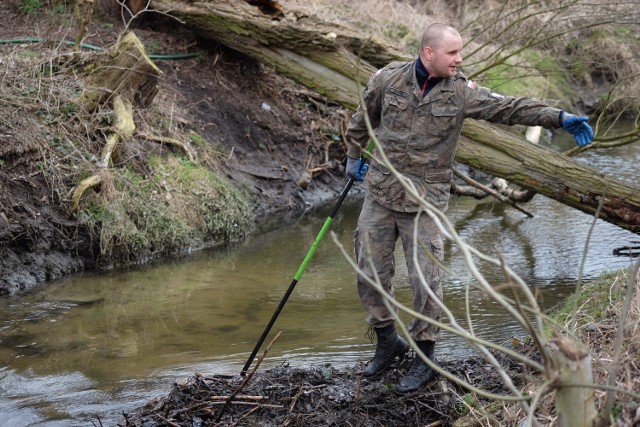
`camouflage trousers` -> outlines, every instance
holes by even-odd
[[[433,220],[426,214],[398,212],[384,207],[367,196],[359,217],[355,237],[355,253],[359,268],[367,277],[374,278],[372,267],[378,276],[383,288],[388,294],[393,295],[392,281],[395,271],[395,262],[394,251],[397,239],[400,237],[406,260],[410,285],[413,291],[413,307],[415,311],[435,320],[440,320],[441,311],[436,300],[428,295],[427,286],[431,289],[438,299],[442,301],[442,291],[440,282],[442,277],[443,243],[441,235]],[[367,321],[372,327],[384,327],[393,322],[393,316],[384,303],[382,295],[359,275],[357,282],[358,293],[362,304],[369,314]],[[411,321],[408,328],[412,338],[418,341],[428,340],[437,341],[440,334],[440,329],[416,318]],[[417,220],[417,245],[412,244]],[[419,271],[423,274],[425,281],[420,280]],[[417,263],[413,260],[417,254]]]

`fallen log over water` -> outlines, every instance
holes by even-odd
[[[179,18],[189,28],[203,37],[214,40],[251,57],[273,66],[280,72],[350,109],[355,109],[358,103],[360,87],[356,82],[366,82],[373,71],[392,60],[407,59],[402,53],[385,44],[362,36],[355,30],[322,21],[314,17],[283,9],[277,2],[267,2],[271,7],[252,5],[253,2],[226,0],[204,1],[196,3],[170,0],[155,0],[152,5],[156,10]],[[532,190],[593,216],[600,206],[599,218],[636,233],[640,233],[640,187],[630,185],[608,176],[557,152],[527,143],[524,138],[484,122],[467,120],[463,129],[455,160]]]

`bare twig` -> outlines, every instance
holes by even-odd
[[[268,353],[273,344],[277,341],[280,336],[282,332],[280,330],[277,335],[270,342],[263,353],[258,359],[254,367],[247,375],[235,392],[230,395],[224,404],[223,408],[220,411],[216,419],[216,423],[220,421],[225,411],[228,406],[232,401],[248,383],[251,379],[264,359]],[[247,404],[250,402],[246,402]]]
[[[290,414],[293,410],[297,401],[304,391],[303,383],[301,383],[299,389],[298,393],[293,397],[292,402],[289,408],[289,412]]]
[[[453,173],[455,175],[474,187],[478,188],[497,199],[503,202],[508,204],[514,208],[524,213],[527,217],[532,218],[533,216],[532,214],[518,206],[515,202],[488,187],[469,177],[465,175],[457,169],[453,168]]]
[[[87,27],[91,21],[95,5],[95,0],[80,0],[75,2],[74,13],[75,17],[78,22],[78,29],[74,47],[74,52],[80,53],[82,40],[87,31]]]
[[[165,423],[171,427],[180,427],[180,425],[171,421],[164,417],[158,414],[154,414],[154,416],[158,418]]]
[[[160,11],[156,10],[151,7],[151,0],[147,0],[145,6],[140,10],[135,12],[130,9],[126,0],[116,0],[121,7],[121,18],[125,26],[125,30],[128,30],[134,20],[139,16],[144,13],[152,12],[157,14],[164,15],[174,20],[175,20],[181,24],[185,24],[185,22],[176,17],[171,14],[172,11]],[[129,14],[129,18],[125,16],[125,10]]]
[[[613,361],[609,374],[608,385],[612,387],[616,385],[618,367],[619,366],[622,347],[622,342],[625,332],[627,318],[635,286],[638,279],[638,272],[640,268],[640,258],[634,263],[628,282],[622,310],[619,316],[619,325],[616,332]],[[608,390],[602,413],[606,418],[611,413],[614,404],[615,394],[612,390]]]
[[[241,417],[234,423],[229,426],[230,427],[234,427],[238,425],[244,419],[261,408],[261,406],[256,406],[250,410]]]
[[[269,398],[265,396],[264,396],[242,395],[236,395],[235,397],[236,399],[247,400],[255,400],[253,401],[265,400]],[[210,395],[209,400],[215,401],[220,400],[228,400],[230,396],[211,396]]]
[[[273,404],[267,404],[258,402],[254,402],[234,400],[235,401],[230,402],[229,405],[235,405],[254,406],[268,408],[275,408],[279,409],[284,407],[283,405]],[[227,403],[225,402],[221,402],[215,401],[217,402],[212,402],[207,405],[224,405]],[[225,407],[222,408],[225,409]]]
[[[595,213],[590,227],[588,233],[585,243],[580,265],[579,270],[578,280],[575,293],[577,297],[579,295],[582,287],[582,276],[584,269],[589,246],[594,227],[599,216],[605,198],[605,194],[604,192],[599,201],[598,207]],[[569,330],[575,333],[576,327],[576,322],[577,308],[578,298],[575,298],[574,305],[569,322]]]
[[[165,137],[157,135],[153,135],[146,133],[142,132],[138,132],[139,136],[149,140],[171,145],[175,146],[181,149],[188,157],[191,162],[195,164],[195,158],[193,154],[189,148],[188,145],[174,138]]]

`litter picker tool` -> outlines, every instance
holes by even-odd
[[[302,262],[293,279],[257,343],[245,364],[240,374],[242,376],[246,375],[248,370],[283,308],[301,277],[314,254],[319,244],[329,229],[334,218],[356,179],[350,177],[341,194],[314,241],[306,256]],[[361,157],[363,161],[360,167],[364,165],[369,156],[368,155],[374,147],[374,143],[370,143]]]

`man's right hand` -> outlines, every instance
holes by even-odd
[[[363,158],[356,159],[348,156],[346,166],[345,173],[348,178],[352,178],[357,181],[363,181],[369,166],[367,163],[363,163]]]

